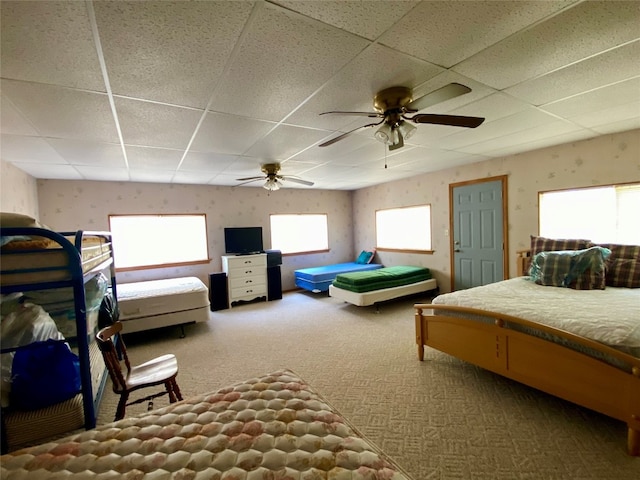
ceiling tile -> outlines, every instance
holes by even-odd
[[[158,148],[127,146],[126,148],[128,161],[129,165],[132,170],[154,169],[163,170],[176,170],[182,157],[183,152],[179,150],[175,150]]]
[[[571,63],[576,62],[639,38],[640,12],[640,4],[636,1],[589,1],[580,3],[543,22],[513,35],[455,66],[454,70],[460,73],[474,78],[497,89],[503,89],[550,72]]]
[[[461,1],[424,1],[382,36],[379,42],[438,65],[448,68],[477,53],[523,28],[575,2],[575,0],[566,1]],[[482,35],[477,34],[482,30]]]
[[[602,125],[591,126],[591,130],[595,131],[601,134],[608,134],[613,133],[622,132],[635,129],[640,129],[640,116],[636,117],[625,120],[615,121]]]
[[[225,94],[216,96],[211,106],[211,110],[248,116],[261,119],[279,121],[335,74],[368,44],[364,39],[337,29],[266,4],[256,14],[236,56],[218,87]]]
[[[94,2],[96,17],[112,90],[116,94],[181,105],[205,108],[216,84],[223,72],[228,59],[252,9],[251,2]]]
[[[564,98],[631,78],[640,75],[640,40],[638,40],[584,60],[509,88],[505,90],[509,94],[535,105],[541,105]]]
[[[87,165],[98,166],[108,168],[126,168],[126,164],[122,148],[119,144],[110,144],[91,141],[60,139],[48,139],[48,143],[56,150],[61,157],[66,159],[71,165]]]
[[[370,1],[366,2],[358,1],[324,1],[276,0],[276,3],[287,8],[336,27],[372,40],[377,38],[420,2],[416,0],[390,1]]]
[[[87,180],[102,181],[129,181],[130,179],[128,168],[117,168],[106,166],[84,165],[76,165],[75,168],[81,175],[83,179]]]
[[[224,171],[229,165],[235,161],[237,157],[233,155],[210,153],[189,152],[184,159],[180,167],[180,172],[200,172],[205,173],[210,172],[214,173]]]
[[[186,148],[190,141],[196,126],[203,115],[202,111],[116,97],[115,104],[125,144],[145,146],[173,148],[182,149]]]
[[[2,49],[2,77],[105,92],[105,87],[92,34],[86,5],[82,2],[54,1],[27,2],[22,1],[2,1],[0,4],[1,12],[0,16]]]
[[[140,170],[131,168],[130,171],[130,181],[134,182],[157,183],[167,184],[171,182],[174,176],[175,171],[165,171],[158,169],[144,169]]]
[[[38,133],[22,114],[18,111],[9,99],[3,94],[0,101],[1,108],[0,111],[0,126],[2,133],[29,136],[37,136]]]
[[[15,166],[26,173],[35,178],[50,179],[82,180],[82,177],[75,167],[67,164],[29,163],[15,163]]]
[[[185,184],[201,184],[206,183],[210,181],[215,177],[215,173],[208,173],[188,171],[177,171],[172,178],[172,183]]]
[[[239,116],[208,112],[196,135],[191,147],[191,151],[218,153],[236,155],[241,155],[278,124]]]
[[[640,100],[640,77],[639,77],[591,91],[562,100],[554,102],[541,106],[541,109],[563,117],[571,118],[575,118],[581,115],[589,114],[617,106]]]
[[[493,157],[502,157],[510,155],[514,155],[522,152],[521,145],[527,145],[527,151],[535,150],[548,147],[587,139],[593,136],[588,130],[578,130],[565,133],[518,144],[517,145],[503,146],[486,153]]]
[[[253,145],[246,153],[249,156],[260,158],[266,162],[274,160],[285,160],[326,137],[326,132],[307,128],[287,125],[280,125],[263,138]],[[318,148],[313,146],[309,148]]]
[[[46,164],[68,164],[68,162],[56,152],[46,140],[38,137],[26,137],[14,135],[1,134],[0,152],[2,160],[10,162],[22,162]]]
[[[94,140],[109,143],[115,143],[119,141],[108,98],[105,94],[82,91],[61,87],[39,84],[2,80],[2,92],[34,127],[42,135],[48,137],[73,139]]]
[[[528,107],[527,109],[509,116],[498,119],[490,122],[486,122],[474,129],[459,129],[461,132],[442,138],[436,146],[446,149],[458,149],[471,145],[510,135],[514,133],[522,132],[535,127],[555,122],[557,118],[544,112],[537,110],[532,107]]]

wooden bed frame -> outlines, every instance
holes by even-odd
[[[428,346],[473,364],[540,390],[625,422],[628,428],[627,450],[630,455],[640,456],[640,359],[600,343],[557,329],[508,315],[471,308],[445,305],[415,304],[415,327],[419,361],[424,359],[424,347]],[[585,354],[542,338],[508,328],[506,322],[553,335],[583,346],[629,365],[626,371]],[[455,314],[471,315],[484,318],[488,323],[459,317]]]

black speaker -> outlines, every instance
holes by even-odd
[[[209,275],[210,283],[209,290],[210,310],[213,311],[228,309],[228,295],[227,278],[226,273],[222,272],[217,273],[213,273]]]
[[[268,301],[282,299],[282,287],[280,266],[268,266],[267,269],[267,279]]]
[[[270,267],[277,266],[282,264],[282,258],[281,251],[279,250],[266,250],[265,252],[267,255],[267,266]]]

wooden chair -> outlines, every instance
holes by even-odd
[[[101,351],[108,371],[113,384],[113,389],[120,397],[115,417],[116,421],[124,417],[126,406],[148,401],[150,410],[155,398],[168,394],[171,404],[182,399],[181,393],[176,380],[178,369],[177,360],[173,354],[165,354],[137,366],[131,366],[121,334],[122,328],[122,322],[116,322],[111,325],[100,330],[96,335],[97,342]],[[130,393],[140,389],[164,385],[165,391],[154,393],[140,399],[128,402]],[[124,360],[127,372],[125,377],[122,371],[120,357]]]

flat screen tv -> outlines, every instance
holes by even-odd
[[[232,255],[243,255],[263,252],[262,227],[224,227],[225,245],[225,253]]]

